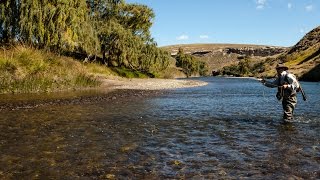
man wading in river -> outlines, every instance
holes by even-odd
[[[260,82],[264,85],[268,87],[273,88],[277,87],[278,91],[276,96],[279,101],[282,100],[282,104],[284,113],[283,116],[283,121],[288,122],[292,121],[293,117],[293,112],[297,102],[297,98],[296,94],[300,87],[299,83],[296,78],[293,74],[287,72],[288,68],[288,67],[282,64],[278,64],[276,67],[277,73],[277,77],[273,82],[269,82],[263,79]]]

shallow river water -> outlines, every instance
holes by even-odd
[[[275,89],[266,88],[253,79],[223,78],[208,77],[197,79],[208,82],[208,86],[173,90],[160,95],[137,98],[115,98],[111,101],[100,100],[95,102],[85,103],[57,103],[13,109],[5,108],[0,111],[0,179],[239,179],[243,178],[254,179],[320,179],[320,83],[301,82],[309,98],[305,103],[299,94],[297,107],[295,111],[295,119],[293,123],[285,124],[281,122],[282,113],[281,104],[275,98]],[[1,103],[11,102],[9,96],[2,96]]]

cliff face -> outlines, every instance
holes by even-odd
[[[255,48],[251,47],[237,48],[227,48],[225,49],[226,53],[230,54],[232,53],[247,56],[254,56],[265,57],[277,55],[284,52],[287,49],[285,48],[276,47],[264,46],[266,47],[262,46],[264,47]]]

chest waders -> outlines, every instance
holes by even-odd
[[[283,84],[281,84],[281,78],[279,78],[278,85],[277,99],[280,101],[281,99],[282,101],[282,105],[284,113],[283,114],[283,120],[287,122],[288,122],[292,121],[293,117],[293,113],[297,102],[296,92],[292,92],[288,89],[284,89],[282,86]],[[284,78],[284,84],[290,84],[289,83],[287,75],[287,73]]]

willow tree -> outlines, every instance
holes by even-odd
[[[118,23],[113,21],[110,21],[106,23],[101,28],[99,36],[103,54],[107,56],[105,58],[105,62],[108,66],[112,65],[117,66],[123,66],[132,68],[136,67],[132,63],[129,64],[128,58],[130,58],[131,63],[134,59],[137,59],[137,55],[138,55],[137,51],[139,50],[141,44],[140,39],[134,36],[122,26]]]
[[[124,28],[131,30],[131,32],[135,35],[140,37],[144,40],[146,41],[150,40],[150,29],[153,23],[154,22],[152,22],[155,17],[154,12],[148,6],[137,4],[127,4],[120,9],[120,14],[119,21]]]
[[[101,53],[107,65],[113,64],[118,66],[122,66],[137,70],[147,71],[158,68],[163,69],[166,65],[169,58],[169,54],[158,49],[150,34],[150,29],[154,16],[153,10],[146,6],[137,4],[126,4],[124,0],[22,0],[2,0],[0,3],[0,36],[2,41],[18,41],[37,48],[46,49],[60,53],[63,52],[80,52],[86,54],[96,54]]]
[[[22,41],[30,45],[40,48],[47,48],[58,52],[65,51],[72,51],[76,49],[81,49],[85,51],[92,52],[96,51],[98,48],[98,44],[97,37],[89,20],[87,4],[85,0],[75,0],[71,1],[67,0],[21,0],[20,17],[21,32],[20,37]]]
[[[176,65],[177,67],[181,67],[183,71],[187,76],[188,77],[194,74],[194,75],[198,74],[202,76],[206,75],[208,70],[208,67],[206,63],[198,60],[197,58],[191,55],[187,54],[185,54],[183,49],[181,48],[180,47],[176,57]]]
[[[19,32],[19,14],[20,2],[17,0],[1,0],[0,3],[0,42],[5,43],[13,42]]]
[[[145,71],[149,71],[152,69],[163,69],[167,67],[170,56],[163,51],[159,50],[150,35],[150,29],[154,15],[153,11],[149,8],[147,6],[135,4],[127,4],[122,1],[115,1],[105,0],[104,4],[99,1],[92,1],[92,4],[97,12],[91,14],[95,15],[99,15],[98,22],[99,36],[103,58],[105,62],[108,66],[112,65],[121,66],[136,70]],[[96,6],[102,5],[101,9]]]
[[[151,42],[144,44],[141,50],[141,53],[139,57],[139,65],[141,66],[138,68],[144,70],[142,71],[151,72],[160,71],[165,69],[168,67],[170,58],[171,57],[169,53],[170,52],[168,52],[157,47],[157,45],[155,42],[151,41]]]

